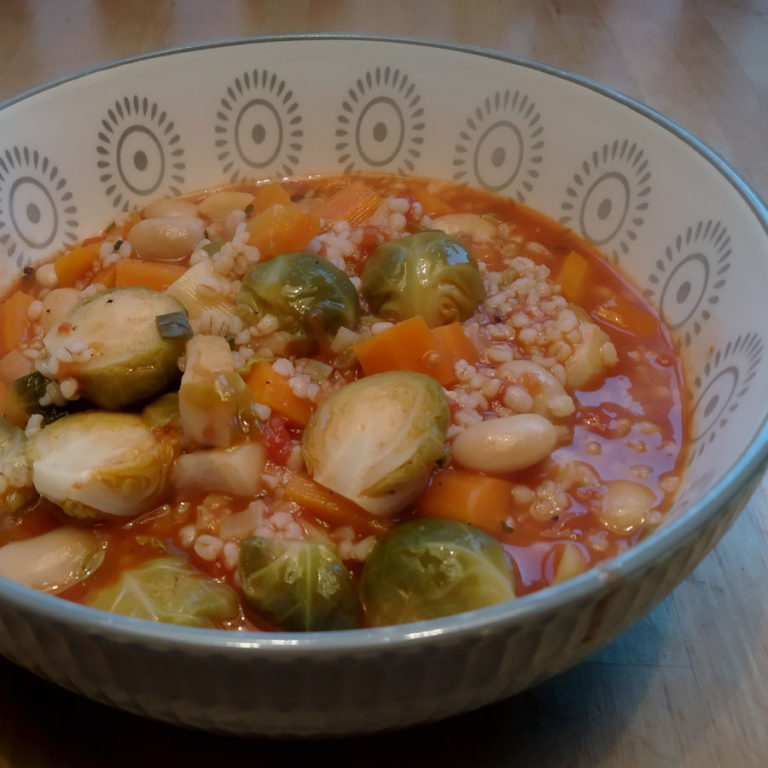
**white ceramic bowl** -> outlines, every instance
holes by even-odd
[[[161,52],[84,71],[0,104],[0,287],[54,250],[98,231],[117,213],[159,197],[253,176],[380,170],[447,178],[492,189],[546,212],[596,244],[638,283],[659,306],[688,365],[687,395],[694,409],[693,446],[682,489],[666,524],[635,548],[564,584],[502,605],[437,621],[371,630],[303,634],[228,633],[147,623],[101,612],[32,591],[0,578],[0,653],[44,677],[99,701],[173,723],[238,734],[305,735],[376,731],[432,720],[489,703],[562,671],[613,638],[650,609],[690,571],[734,520],[762,473],[768,454],[768,369],[765,346],[764,295],[768,279],[768,213],[758,199],[720,159],[683,130],[636,102],[575,76],[497,53],[429,42],[349,37],[294,37],[229,41]]]

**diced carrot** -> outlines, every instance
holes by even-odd
[[[512,496],[513,482],[472,472],[453,470],[443,470],[435,473],[428,487],[417,501],[417,508],[419,516],[449,518],[472,524],[495,535],[506,533],[507,520],[512,511]]]
[[[58,285],[62,287],[72,287],[88,273],[98,256],[102,241],[98,241],[72,249],[56,258],[54,264]]]
[[[560,285],[564,297],[575,304],[580,304],[584,297],[587,273],[589,268],[588,260],[577,251],[571,250],[564,259],[556,278]]]
[[[27,315],[27,310],[30,304],[34,301],[33,297],[21,291],[16,291],[0,305],[0,356],[3,356],[23,342],[30,324]]]
[[[269,258],[284,253],[304,250],[320,229],[320,219],[315,213],[304,210],[293,204],[287,205],[277,203],[270,206],[253,217],[246,226],[249,236],[249,243],[258,248],[263,258]]]
[[[79,244],[82,246],[87,246],[96,243],[101,244],[105,239],[105,235],[96,235],[85,239]]]
[[[102,285],[106,288],[111,288],[115,286],[116,278],[116,267],[114,264],[95,273],[90,282],[93,284],[98,283]]]
[[[325,228],[331,228],[336,222],[347,221],[351,225],[357,226],[366,223],[382,203],[382,198],[372,189],[362,182],[354,181],[334,194],[315,211],[322,220]]]
[[[445,387],[456,383],[455,365],[461,358],[472,364],[477,361],[477,350],[458,322],[430,329],[422,316],[414,316],[362,341],[353,348],[365,376],[392,370],[412,370],[432,376]]]
[[[477,362],[478,354],[476,347],[466,334],[462,325],[458,322],[454,322],[447,325],[440,326],[431,329],[432,338],[439,357],[433,375],[443,386],[451,386],[458,381],[455,370],[455,366],[461,359],[470,364]]]
[[[295,394],[290,385],[287,377],[276,372],[268,360],[259,360],[253,365],[245,379],[255,401],[269,407],[296,425],[303,426],[308,422],[313,410],[312,402]]]
[[[659,328],[658,321],[651,312],[636,304],[621,294],[617,294],[591,311],[593,315],[616,328],[641,336],[650,336],[657,332]]]
[[[454,212],[452,206],[445,201],[422,186],[417,186],[412,192],[414,198],[422,205],[423,213],[432,217],[446,215]]]
[[[253,213],[257,214],[275,204],[288,205],[289,207],[292,203],[289,193],[278,183],[269,183],[255,187],[253,192],[254,198],[251,204],[253,207]]]
[[[365,375],[369,375],[392,370],[410,370],[431,374],[436,367],[438,355],[432,334],[425,320],[420,316],[414,316],[362,341],[354,346],[354,351]]]
[[[283,489],[285,498],[298,504],[308,511],[319,520],[335,527],[350,526],[356,531],[364,535],[380,535],[386,531],[388,526],[381,520],[375,517],[350,500],[326,488],[305,475],[293,474]]]
[[[32,372],[35,363],[18,349],[12,349],[5,355],[0,358],[0,381],[10,383]]]
[[[185,265],[126,258],[116,262],[114,266],[115,270],[114,281],[114,286],[143,286],[153,290],[161,291],[166,289],[187,271]]]

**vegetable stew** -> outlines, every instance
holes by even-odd
[[[144,619],[213,628],[297,631],[347,629],[429,619],[498,603],[562,582],[631,547],[661,523],[679,485],[687,443],[681,362],[654,307],[588,243],[535,211],[490,193],[442,181],[372,174],[297,178],[224,187],[180,198],[155,201],[23,276],[0,306],[0,574],[61,598]]]

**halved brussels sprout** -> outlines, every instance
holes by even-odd
[[[72,526],[65,526],[25,540],[10,543],[0,548],[0,575],[41,591],[58,592],[86,579],[100,567],[105,557],[105,543],[92,531]]]
[[[460,242],[441,231],[427,231],[387,242],[379,246],[367,260],[361,275],[363,291],[368,300],[372,313],[394,323],[420,314],[431,328],[470,318],[485,295],[484,285],[475,259]]]
[[[27,439],[25,433],[18,427],[0,417],[0,489],[0,516],[17,511],[35,497],[36,493],[32,481],[32,474],[30,462],[26,450]]]
[[[368,623],[377,626],[406,623],[437,618],[484,607],[514,598],[513,575],[502,547],[492,536],[468,524],[446,519],[431,518],[413,520],[393,527],[376,545],[366,562],[361,578],[360,591]]]
[[[151,429],[140,415],[102,411],[88,411],[66,416],[30,436],[28,444],[32,465],[34,486],[40,494],[57,504],[69,515],[76,518],[90,519],[108,516],[124,517],[137,515],[150,509],[161,501],[166,492],[169,471],[176,454],[178,438],[172,430]]]
[[[180,378],[178,359],[184,349],[185,337],[164,338],[158,329],[157,318],[174,313],[186,314],[183,305],[172,296],[142,287],[118,287],[79,301],[45,337],[41,361],[42,369],[60,381],[70,377],[78,381],[80,395],[101,407],[116,410],[144,401],[166,390]]]
[[[450,419],[448,404],[442,387],[431,377],[411,371],[392,371],[362,378],[341,388],[318,406],[303,434],[302,453],[309,472],[317,482],[348,498],[374,515],[391,515],[407,506],[423,488],[434,465],[444,454],[446,434]]]
[[[248,537],[241,542],[240,563],[240,574],[245,600],[248,606],[276,626],[289,631],[312,631],[350,629],[362,626],[361,610],[349,573],[334,548],[318,542],[273,540],[259,537]]]
[[[320,343],[333,336],[341,326],[354,329],[358,325],[360,314],[359,299],[355,287],[345,274],[324,258],[309,252],[286,253],[256,265],[245,275],[236,303],[238,315],[248,324],[254,325],[266,314],[275,316],[283,329],[294,337],[294,347],[297,352],[308,354]]]
[[[132,617],[173,624],[210,628],[220,627],[222,623],[237,616],[239,611],[237,598],[233,590],[195,570],[181,558],[170,556],[153,559],[137,568],[123,572],[117,583],[98,592],[89,602],[92,607]]]

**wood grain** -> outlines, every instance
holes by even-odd
[[[760,767],[768,765],[768,484],[765,480],[729,533],[688,579],[632,630],[579,667],[513,699],[443,723],[384,736],[312,743],[248,741],[183,731],[101,707],[48,684],[0,659],[0,768],[165,765],[344,765],[611,766]],[[428,37],[499,49],[575,72],[633,96],[675,120],[722,155],[764,198],[768,195],[768,3],[764,0],[609,0],[573,1],[473,0],[357,2],[350,0],[175,0],[2,0],[0,7],[0,99],[82,67],[167,46],[242,35],[313,32],[354,32]]]

